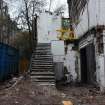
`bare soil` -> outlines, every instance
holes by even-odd
[[[8,87],[7,85],[6,88],[0,88],[0,105],[63,105],[62,102],[63,101],[70,101],[75,105],[105,105],[105,94],[100,92],[99,89],[91,86],[73,86],[67,85],[63,86],[61,85],[56,88],[52,86],[41,86],[35,83],[35,84],[32,83],[29,78],[27,79],[17,80],[15,81],[20,81],[13,85]],[[2,86],[0,87],[4,87],[6,86]]]
[[[0,105],[61,105],[62,99],[60,96],[60,94],[56,89],[55,87],[49,86],[50,87],[46,86],[40,86],[37,84],[33,84],[30,80],[30,79],[26,80],[22,80],[20,81],[14,86],[0,90]]]
[[[66,95],[64,99],[65,100],[71,100],[74,104],[75,105],[105,105],[105,93],[100,92],[99,88],[97,88],[93,86],[86,85],[82,86],[73,86],[67,85],[69,86],[65,85],[67,86],[59,86],[58,89],[59,91],[64,93]]]

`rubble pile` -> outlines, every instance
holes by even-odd
[[[75,105],[105,105],[105,94],[100,92],[100,90],[99,89],[92,86],[88,86],[87,85],[83,86],[65,86],[67,87],[63,86],[59,87],[60,92],[62,92],[66,95],[65,98],[66,99],[71,100],[74,104]]]

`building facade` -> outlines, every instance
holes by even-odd
[[[62,16],[60,15],[56,15],[53,13],[48,12],[44,12],[40,13],[40,14],[37,19],[37,29],[38,43],[44,43],[42,44],[49,43],[51,44],[51,50],[53,57],[54,66],[55,70],[55,75],[56,75],[55,77],[57,81],[61,80],[63,77],[64,64],[64,60],[63,59],[65,54],[64,51],[64,41],[59,40],[58,36],[59,32],[56,30],[60,30],[62,26]]]
[[[69,9],[69,13],[71,24],[75,32],[76,36],[78,39],[78,60],[78,71],[77,69],[78,80],[79,80],[83,83],[88,84],[92,84],[98,86],[100,86],[100,88],[103,92],[105,89],[105,43],[105,37],[104,39],[105,31],[105,15],[104,13],[105,9],[104,4],[105,6],[105,1],[103,0],[68,0]],[[76,66],[75,67],[76,69]]]

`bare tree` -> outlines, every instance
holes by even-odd
[[[23,0],[23,6],[22,6],[20,11],[19,18],[21,19],[20,23],[21,21],[23,25],[24,23],[25,28],[27,28],[29,32],[29,34],[31,34],[32,26],[32,20],[34,16],[42,11],[44,6],[45,6],[46,3],[45,0]]]
[[[58,15],[64,13],[65,9],[66,9],[66,5],[63,4],[61,5],[54,10],[54,13]]]
[[[11,2],[15,4],[15,2],[20,2],[20,4],[19,8],[17,8],[18,12],[18,15],[15,19],[23,29],[27,29],[29,32],[29,34],[31,34],[32,28],[32,20],[35,15],[36,17],[36,14],[40,13],[42,11],[46,4],[47,3],[46,0],[8,0]],[[19,4],[19,3],[17,4],[18,6]]]

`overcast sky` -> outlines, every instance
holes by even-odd
[[[65,16],[68,16],[68,11],[67,0],[52,0],[52,3],[51,10],[53,10],[63,4],[67,5],[66,6]],[[47,0],[49,1],[51,0]]]
[[[66,6],[65,15],[67,18],[68,14],[68,9],[67,4],[67,0],[52,0],[51,11],[52,11],[56,8],[63,4],[67,5]],[[12,18],[14,18],[18,12],[18,11],[17,7],[18,9],[20,5],[21,7],[21,2],[18,2],[18,0],[17,1],[15,4],[11,3],[9,3],[9,7],[11,7],[9,11]],[[48,4],[48,6],[46,7],[47,11],[49,7],[49,1],[51,0],[47,0]],[[7,2],[9,1],[7,0],[6,0]],[[20,1],[21,1],[22,0],[20,0]]]

